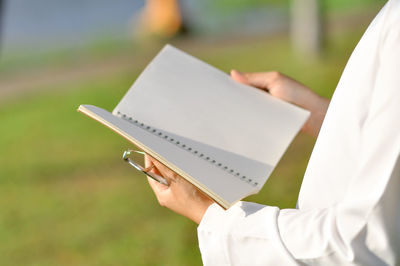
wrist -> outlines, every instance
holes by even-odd
[[[292,103],[298,106],[310,111],[311,112],[315,112],[321,102],[322,98],[317,94],[310,89],[304,86],[302,86],[296,90],[296,94],[293,98]]]
[[[191,216],[192,217],[187,217],[190,219],[196,223],[196,224],[200,224],[200,223],[209,207],[213,204],[213,201],[209,200],[205,202],[202,202],[201,206],[196,207],[198,208],[193,208],[194,211],[193,212]]]

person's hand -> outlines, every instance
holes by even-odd
[[[169,186],[164,185],[148,177],[148,182],[153,190],[160,205],[168,208],[175,212],[184,216],[199,224],[208,207],[214,202],[195,187],[170,169],[152,157],[146,154],[145,157],[145,166],[146,168],[154,166],[150,172],[163,176],[168,182]]]
[[[317,136],[321,127],[323,121],[329,104],[329,100],[318,95],[309,88],[285,75],[275,71],[271,72],[266,72],[244,73],[234,70],[231,71],[231,77],[236,81],[245,84],[267,91],[273,96],[301,107],[310,111],[311,113],[310,117],[303,127],[303,131],[313,136]]]

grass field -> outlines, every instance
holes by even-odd
[[[55,88],[41,88],[40,92],[2,103],[0,107],[1,134],[0,132],[0,265],[201,265],[201,260],[197,245],[196,225],[189,221],[172,213],[158,205],[144,177],[136,172],[121,160],[121,151],[132,146],[118,135],[76,112],[78,105],[84,103],[94,104],[111,110],[136,78],[139,72],[126,71],[117,75],[83,79],[65,84],[60,84]],[[330,97],[351,52],[361,35],[361,30],[330,37],[326,51],[319,60],[299,59],[291,53],[288,41],[285,37],[279,37],[231,42],[227,40],[213,43],[205,42],[176,41],[175,45],[228,72],[231,68],[248,71],[255,71],[277,69],[300,80],[325,96]],[[248,200],[281,207],[294,207],[300,184],[314,141],[311,137],[300,134],[288,151],[260,194],[252,196]]]

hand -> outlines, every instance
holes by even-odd
[[[148,181],[155,194],[160,205],[168,208],[175,212],[184,216],[199,224],[208,207],[213,203],[213,201],[187,181],[161,163],[150,156],[146,154],[145,157],[145,166],[146,168],[154,166],[150,172],[163,176],[170,185],[166,186],[148,177]]]
[[[318,95],[304,85],[279,72],[266,72],[246,73],[242,73],[232,69],[231,76],[235,81],[249,85],[267,91],[273,96],[301,107],[310,111],[311,113],[310,117],[303,127],[303,131],[315,137],[318,135],[320,129],[329,105],[329,100]]]

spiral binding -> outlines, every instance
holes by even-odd
[[[227,172],[233,176],[242,180],[250,184],[250,185],[257,186],[259,182],[255,182],[250,178],[244,175],[242,175],[237,171],[223,164],[199,151],[188,146],[184,143],[169,136],[162,132],[143,123],[138,120],[124,114],[117,110],[117,115],[121,118],[142,129],[156,136],[168,141],[173,144],[184,150],[192,153],[193,154],[219,168]]]

